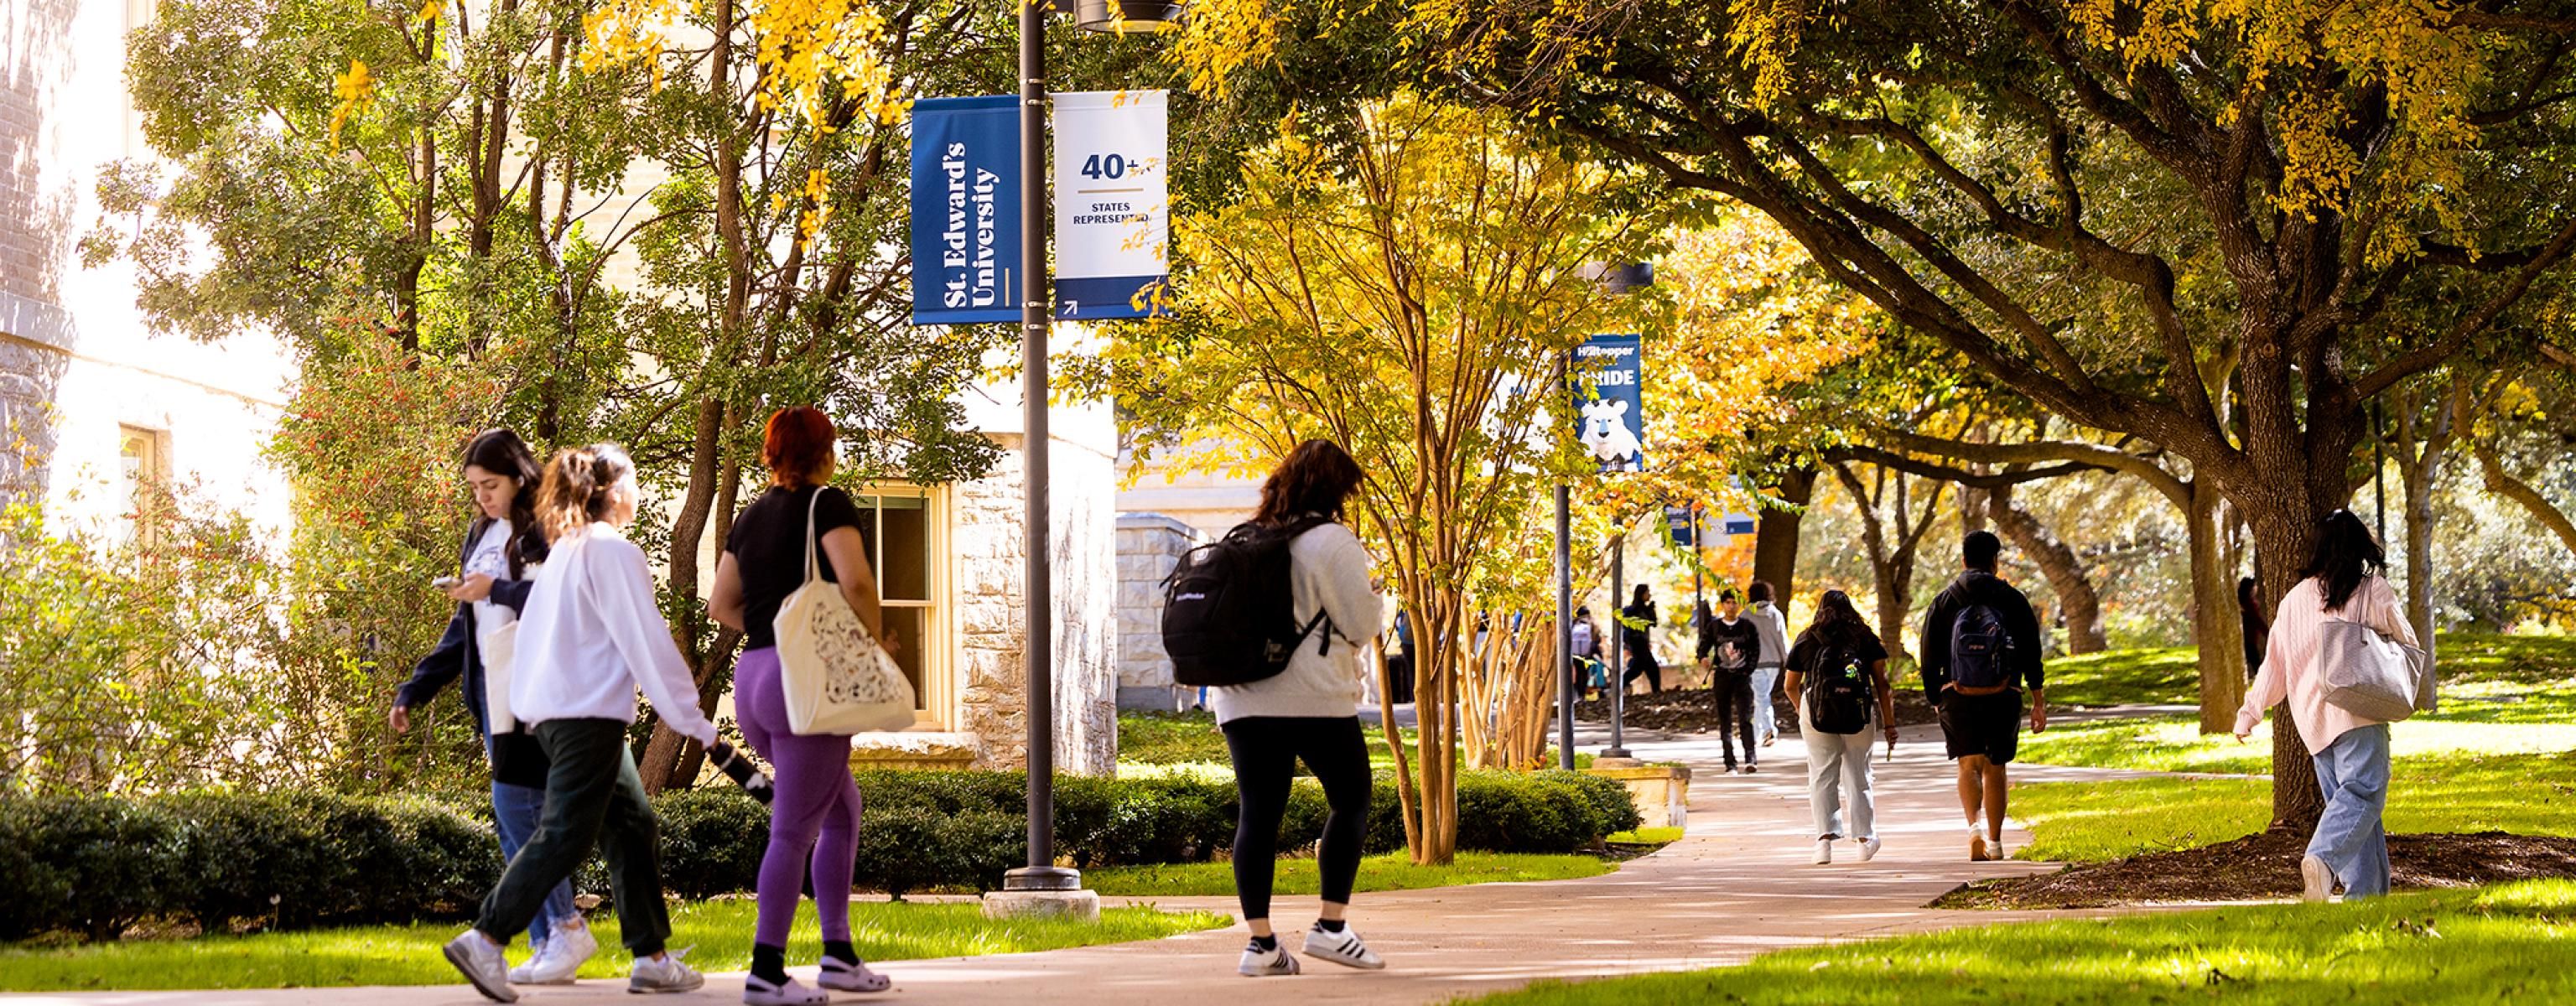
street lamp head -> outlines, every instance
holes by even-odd
[[[1077,0],[1077,24],[1086,31],[1123,34],[1145,34],[1173,30],[1180,27],[1185,8],[1183,0]]]
[[[1616,295],[1653,285],[1655,277],[1653,263],[1635,263],[1615,265],[1601,262],[1586,262],[1577,273],[1582,278],[1599,284],[1605,293]]]

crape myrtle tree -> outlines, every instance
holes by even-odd
[[[512,0],[491,4],[357,0],[170,0],[129,41],[129,78],[157,162],[118,165],[100,187],[107,216],[83,246],[93,260],[126,255],[142,277],[137,302],[160,329],[210,341],[255,327],[282,334],[305,366],[276,453],[307,505],[299,515],[296,598],[312,599],[307,637],[363,678],[350,715],[379,733],[389,687],[436,635],[446,603],[421,585],[452,564],[467,504],[455,487],[452,451],[475,426],[512,425],[540,449],[607,438],[628,445],[653,499],[633,534],[665,559],[665,609],[709,705],[729,686],[734,635],[714,628],[696,598],[709,569],[701,550],[759,483],[758,424],[777,405],[820,403],[844,428],[843,475],[937,481],[980,474],[997,450],[965,426],[955,393],[975,378],[996,329],[918,334],[904,322],[903,98],[912,92],[993,91],[1009,80],[1008,12],[952,2],[876,8],[753,0]],[[694,777],[699,752],[651,726],[642,769],[655,789]],[[470,723],[442,715],[431,729],[458,758],[478,757]]]
[[[1530,141],[1501,116],[1403,95],[1354,109],[1352,120],[1286,121],[1274,142],[1249,152],[1233,199],[1176,217],[1177,256],[1193,265],[1178,282],[1176,319],[1127,325],[1092,371],[1114,394],[1141,452],[1176,451],[1180,464],[1257,468],[1309,437],[1331,438],[1351,451],[1366,474],[1350,515],[1413,630],[1418,741],[1410,753],[1388,723],[1409,850],[1415,862],[1444,863],[1453,857],[1458,826],[1454,770],[1463,732],[1458,710],[1483,684],[1465,679],[1551,659],[1555,620],[1532,597],[1544,565],[1542,488],[1578,463],[1567,441],[1562,359],[1592,332],[1634,330],[1628,300],[1603,297],[1581,270],[1586,262],[1637,260],[1654,232],[1639,215],[1650,179],[1563,157]],[[1509,658],[1475,648],[1482,615],[1490,646],[1508,636],[1539,652]],[[1364,639],[1379,626],[1341,627]]]
[[[1846,2],[1621,0],[1572,8],[1543,0],[1421,0],[1404,21],[1422,40],[1425,73],[1662,173],[1673,185],[1733,197],[1780,222],[1832,276],[2010,389],[2079,424],[2145,439],[2188,462],[2248,523],[2268,599],[2293,587],[2321,517],[2349,500],[2368,401],[2472,348],[2502,356],[2535,336],[2510,321],[2576,242],[2576,213],[2564,204],[2576,15],[2550,4],[2295,0],[2243,3],[1986,0]],[[2275,823],[2311,820],[2320,802],[2296,731],[2278,730],[2274,753]],[[2220,411],[2215,376],[2231,380],[2237,409]]]

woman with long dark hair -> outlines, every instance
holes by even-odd
[[[444,944],[443,954],[484,996],[503,1003],[516,1000],[500,954],[511,935],[530,924],[547,895],[598,848],[606,862],[624,943],[634,957],[629,992],[666,993],[699,989],[704,978],[665,947],[670,931],[660,871],[657,822],[627,742],[639,686],[669,730],[708,746],[718,742],[716,729],[700,712],[696,685],[659,609],[648,559],[622,532],[636,517],[638,498],[633,462],[613,444],[558,451],[545,467],[532,514],[551,544],[549,563],[528,596],[508,694],[513,713],[535,736],[548,762],[539,826],[484,899],[475,927]]]
[[[2253,577],[2243,577],[2238,581],[2236,594],[2240,612],[2241,644],[2248,681],[2252,679],[2264,662],[2268,643],[2269,623],[2262,612],[2258,595],[2258,580]]]
[[[1648,585],[1641,583],[1634,586],[1631,602],[1620,612],[1625,624],[1620,628],[1626,660],[1619,686],[1624,689],[1642,675],[1647,677],[1651,693],[1661,693],[1661,666],[1651,646],[1651,632],[1659,617]]]
[[[1847,835],[1859,843],[1862,861],[1873,858],[1882,845],[1875,833],[1870,752],[1874,733],[1883,734],[1892,749],[1897,737],[1891,692],[1885,671],[1889,652],[1857,612],[1847,594],[1836,589],[1821,596],[1813,624],[1798,637],[1785,663],[1785,688],[1796,713],[1808,751],[1811,810],[1818,838],[1812,862],[1829,865],[1834,841]],[[1852,727],[1851,733],[1835,733],[1818,725],[1846,715],[1856,722],[1827,725]]]
[[[2410,646],[2420,645],[2399,601],[2383,575],[2385,552],[2364,522],[2347,510],[2337,510],[2323,519],[2311,559],[2298,582],[2277,605],[2264,659],[2237,715],[2235,734],[2241,742],[2271,706],[2286,701],[2294,725],[2310,753],[2325,806],[2300,864],[2305,900],[2326,901],[2339,880],[2348,899],[2378,896],[2387,892],[2390,872],[2383,818],[2390,768],[2389,726],[2325,701],[2320,665],[2322,627],[2330,621],[2359,623]]]
[[[732,527],[719,561],[708,609],[720,623],[744,632],[744,650],[737,663],[734,703],[745,739],[777,769],[769,840],[758,876],[755,942],[744,994],[747,1006],[804,1006],[828,1002],[828,989],[871,993],[889,988],[889,980],[866,967],[853,947],[848,913],[862,800],[850,768],[850,734],[798,734],[789,722],[774,624],[782,604],[804,586],[810,546],[820,579],[832,582],[873,638],[892,650],[896,643],[884,632],[882,604],[861,531],[862,514],[847,492],[828,484],[835,467],[836,430],[827,415],[812,406],[778,410],[765,425],[763,458],[771,473],[771,487],[742,511]],[[810,863],[822,948],[817,989],[802,986],[785,973],[785,948]]]
[[[1278,675],[1246,684],[1211,689],[1211,701],[1228,745],[1238,785],[1240,812],[1231,856],[1239,901],[1252,937],[1237,970],[1246,977],[1297,974],[1299,965],[1275,937],[1269,918],[1277,846],[1296,762],[1302,759],[1323,788],[1329,813],[1317,851],[1322,903],[1319,920],[1305,936],[1300,950],[1309,956],[1356,968],[1381,969],[1384,963],[1345,922],[1367,826],[1372,778],[1357,706],[1362,690],[1359,648],[1379,633],[1384,611],[1370,579],[1371,560],[1357,536],[1342,521],[1347,500],[1362,484],[1364,473],[1347,451],[1329,440],[1309,440],[1297,446],[1265,482],[1253,523],[1261,533],[1287,535],[1293,613],[1299,626],[1313,626]]]
[[[476,508],[460,554],[460,573],[443,592],[458,603],[437,648],[418,662],[411,676],[399,687],[388,721],[399,734],[411,729],[411,710],[432,701],[449,683],[461,680],[462,699],[485,739],[495,828],[505,862],[534,836],[542,806],[547,765],[542,749],[523,727],[494,731],[488,697],[483,638],[516,621],[533,587],[535,568],[548,557],[548,543],[532,512],[540,476],[538,462],[521,438],[508,429],[490,429],[473,436],[462,455],[461,471]],[[549,891],[528,931],[534,953],[527,963],[511,970],[511,981],[523,984],[567,984],[598,946],[574,904],[568,881]]]

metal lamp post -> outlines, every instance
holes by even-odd
[[[1067,892],[1081,889],[1080,872],[1055,865],[1053,822],[1052,592],[1050,579],[1049,446],[1049,337],[1052,288],[1048,262],[1047,95],[1045,76],[1045,16],[1055,5],[1048,0],[1023,0],[1019,20],[1021,217],[1021,273],[1026,279],[1022,308],[1024,422],[1025,562],[1024,577],[1028,739],[1028,866],[1006,872],[1002,889],[1013,892]],[[1176,26],[1182,5],[1168,0],[1080,0],[1076,11],[1079,24],[1086,30],[1122,33],[1160,31]]]
[[[1555,514],[1558,642],[1561,668],[1556,683],[1558,693],[1559,765],[1568,771],[1575,768],[1574,738],[1575,728],[1574,703],[1580,692],[1571,650],[1571,625],[1570,486],[1561,480],[1555,487]],[[1601,757],[1629,757],[1621,742],[1624,701],[1623,632],[1618,627],[1620,578],[1623,568],[1617,555],[1613,559],[1614,582],[1610,604],[1613,614],[1609,697],[1613,740]],[[1613,266],[1596,262],[1583,265],[1580,275],[1599,284],[1605,294],[1617,296],[1654,283],[1654,270],[1651,262]],[[1559,385],[1566,385],[1567,370],[1560,365]]]

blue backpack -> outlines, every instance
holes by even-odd
[[[1952,682],[1961,688],[1990,688],[2009,685],[2014,678],[2006,663],[2014,644],[1997,613],[1991,606],[1971,603],[1958,613],[1951,627],[1949,670]]]

